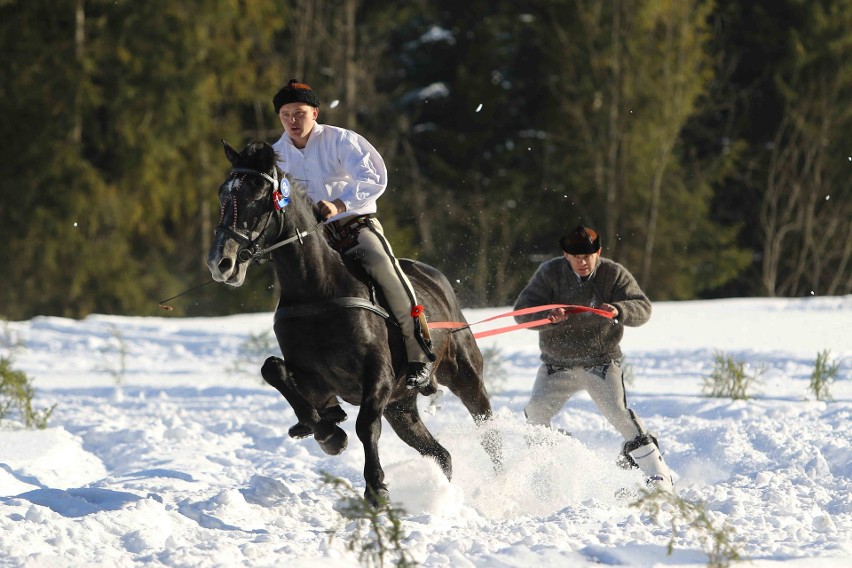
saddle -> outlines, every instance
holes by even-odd
[[[324,225],[324,234],[329,245],[345,258],[344,254],[358,244],[358,236],[361,230],[370,224],[374,215],[368,214],[331,222]]]

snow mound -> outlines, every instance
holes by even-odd
[[[3,431],[0,449],[0,496],[13,496],[37,488],[66,489],[83,487],[106,476],[106,469],[102,461],[84,449],[81,440],[61,428],[49,428],[42,430],[14,431]]]

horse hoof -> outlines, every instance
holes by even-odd
[[[364,497],[370,504],[373,508],[378,508],[389,503],[390,501],[389,492],[387,488],[383,486],[376,490],[370,489],[369,487],[365,490]]]
[[[261,374],[264,380],[269,384],[273,386],[279,381],[281,381],[286,375],[286,369],[284,361],[280,357],[270,356],[264,363],[261,369]]]
[[[307,438],[313,435],[313,432],[309,426],[301,422],[299,422],[292,426],[288,431],[289,436],[294,439],[302,439]]]
[[[320,416],[325,420],[335,423],[339,423],[345,421],[348,417],[344,410],[338,405],[329,407],[319,411]]]
[[[346,449],[348,442],[347,434],[340,428],[332,424],[332,427],[326,435],[321,437],[315,432],[315,438],[323,451],[330,455],[337,455],[341,453]]]
[[[452,481],[452,461],[449,452],[445,452],[445,454],[440,454],[435,456],[439,466],[444,474],[448,481]]]

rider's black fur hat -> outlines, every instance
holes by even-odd
[[[303,83],[299,83],[296,79],[291,79],[288,84],[281,88],[273,98],[273,103],[276,115],[282,106],[286,104],[295,102],[302,103],[315,107],[320,107],[320,101],[318,95],[313,91],[309,85]]]
[[[601,241],[600,236],[597,232],[590,228],[582,226],[578,226],[567,235],[560,238],[559,243],[563,251],[569,254],[575,255],[592,254],[601,250]]]

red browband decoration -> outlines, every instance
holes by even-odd
[[[418,318],[424,311],[424,309],[422,305],[416,305],[412,307],[411,312],[411,317],[414,318]]]

